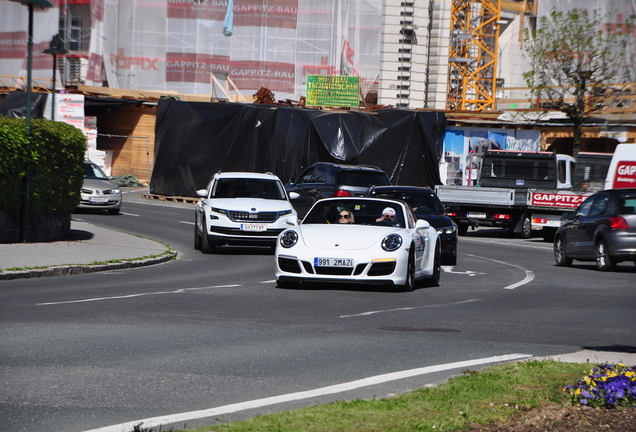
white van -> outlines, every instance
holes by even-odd
[[[614,153],[609,167],[605,184],[605,189],[630,188],[636,188],[636,144],[619,144]]]

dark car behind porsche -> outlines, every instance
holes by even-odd
[[[442,262],[447,265],[455,265],[457,261],[458,228],[454,221],[446,215],[446,210],[434,191],[428,187],[404,186],[376,186],[369,188],[365,195],[370,197],[398,199],[404,201],[411,206],[415,215],[418,219],[423,219],[428,221],[432,227],[436,229],[441,239],[442,255]]]

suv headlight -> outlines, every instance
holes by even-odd
[[[289,248],[293,247],[297,242],[298,240],[298,235],[295,231],[291,230],[290,230],[283,232],[280,237],[279,241],[282,247]]]
[[[390,252],[395,251],[401,247],[402,243],[402,237],[397,234],[390,234],[384,238],[382,242],[382,248],[386,251]]]
[[[228,215],[228,210],[218,208],[210,207],[210,211],[213,212],[222,214],[227,215]]]
[[[444,227],[440,228],[437,228],[436,230],[438,234],[452,234],[456,231],[456,227],[453,225],[451,226]]]
[[[279,212],[279,217],[285,216],[293,213],[293,210],[291,209],[287,210],[284,210]]]

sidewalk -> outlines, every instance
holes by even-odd
[[[85,222],[71,221],[71,233],[68,240],[52,242],[0,244],[0,280],[68,275],[145,266],[166,262],[175,258],[176,252],[167,246],[157,242],[132,235],[94,226]]]

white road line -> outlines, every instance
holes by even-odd
[[[360,388],[392,381],[444,371],[501,362],[513,361],[533,357],[528,354],[509,354],[498,356],[431,366],[374,376],[358,380],[301,392],[287,394],[227,405],[213,408],[139,420],[90,430],[84,432],[119,432],[131,430],[142,422],[144,428],[156,428],[164,425],[185,422],[192,420],[217,416],[288,402],[296,401],[354,390]]]
[[[137,217],[141,217],[140,216],[139,214],[135,214],[124,212],[120,212],[121,215],[125,215]]]
[[[469,241],[483,243],[499,244],[500,245],[519,247],[532,248],[544,250],[552,250],[553,248],[552,243],[538,244],[533,244],[525,242],[517,242],[497,240],[490,240],[486,239],[474,238],[462,237],[462,241]]]
[[[189,291],[203,290],[212,289],[234,287],[239,287],[243,285],[234,284],[232,285],[225,285],[204,287],[188,288],[179,289],[174,291],[152,292],[146,293],[142,293],[119,296],[104,297],[90,298],[70,301],[54,302],[38,303],[37,306],[43,306],[78,303],[98,301],[111,300],[125,299],[137,297],[156,295],[160,295],[181,293]]]
[[[194,225],[195,223],[191,221],[178,221],[181,223],[185,224]]]
[[[383,313],[387,313],[399,311],[416,310],[414,309],[431,308],[444,307],[449,306],[463,304],[481,301],[481,299],[469,299],[464,301],[449,303],[433,305],[428,305],[411,307],[397,308],[385,310],[371,311],[356,314],[339,316],[338,318],[348,318],[366,316]]]
[[[459,272],[453,271],[454,266],[441,266],[442,270],[447,273],[454,274],[456,274],[467,275],[471,277],[477,275],[483,275],[486,273],[468,270],[461,272]]]
[[[533,272],[519,265],[513,264],[498,260],[486,258],[479,256],[469,254],[465,254],[475,258],[482,259],[513,267],[517,268],[525,272],[526,276],[522,281],[509,285],[502,289],[514,289],[518,287],[526,284],[532,281],[535,276]]]
[[[274,283],[277,281],[275,280],[268,280],[266,281],[262,281],[260,282],[261,284]]]

